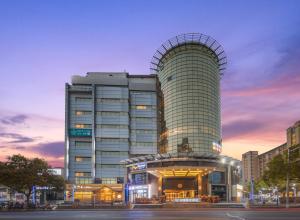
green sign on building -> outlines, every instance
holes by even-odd
[[[92,135],[92,129],[80,129],[73,128],[69,129],[69,136],[74,137],[91,137]]]

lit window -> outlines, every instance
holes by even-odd
[[[89,111],[77,111],[74,113],[78,116],[85,115],[89,115],[93,112]]]
[[[91,124],[75,124],[75,128],[92,128]]]
[[[143,105],[138,105],[137,104],[136,109],[141,110],[146,110],[147,108],[147,106]]]
[[[76,156],[75,159],[76,162],[90,162],[91,161],[91,157],[86,157]]]
[[[91,172],[75,172],[75,176],[78,177],[87,177],[91,176]]]

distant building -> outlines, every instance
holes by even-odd
[[[258,151],[248,151],[242,155],[242,164],[243,182],[243,186],[246,187],[248,186],[252,179],[255,180],[259,177],[258,170]]]
[[[259,155],[258,156],[258,151],[250,151],[242,155],[243,173],[243,178],[244,186],[248,184],[252,177],[255,181],[256,180],[263,177],[264,173],[268,168],[268,163],[276,156],[280,154],[284,154],[285,153],[287,149],[298,147],[300,146],[300,121],[297,121],[295,124],[287,129],[287,143],[285,143],[266,152]]]
[[[287,146],[288,148],[293,147],[299,145],[300,145],[300,121],[297,121],[295,124],[287,129]]]
[[[281,145],[268,151],[264,153],[259,155],[258,158],[258,176],[259,178],[263,177],[264,172],[267,168],[269,162],[276,156],[280,154],[283,154],[284,152],[287,148],[287,144],[285,143]]]

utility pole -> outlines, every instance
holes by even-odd
[[[289,147],[287,150],[287,169],[286,184],[286,208],[289,208],[289,179],[290,163],[290,152],[293,152],[297,150],[300,150],[300,146],[297,146],[297,147],[291,150],[290,149]]]

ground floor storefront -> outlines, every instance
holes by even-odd
[[[105,204],[105,203],[109,204],[114,203],[123,203],[124,199],[124,189],[123,184],[85,184],[79,185],[71,184],[67,184],[66,189],[66,201],[78,202],[83,203],[101,203]]]
[[[222,201],[227,202],[238,201],[242,196],[240,187],[238,187],[239,177],[239,168],[236,161],[231,160],[230,163],[223,163],[220,161],[204,158],[165,158],[167,159],[144,161],[128,164],[128,181],[127,185],[128,191],[128,202],[133,203],[169,202],[209,202],[213,203]]]

